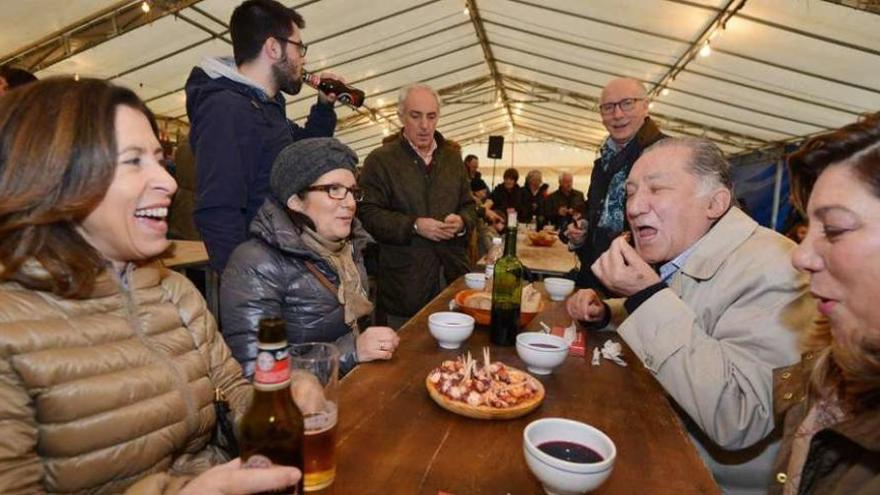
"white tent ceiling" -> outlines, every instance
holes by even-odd
[[[343,75],[368,94],[365,112],[340,109],[337,136],[363,155],[379,144],[384,134],[399,128],[395,112],[397,88],[414,81],[425,81],[437,88],[444,100],[440,131],[467,146],[483,142],[490,133],[563,144],[568,148],[595,149],[606,135],[595,105],[602,86],[613,77],[630,76],[644,81],[653,98],[652,114],[671,135],[706,135],[732,155],[854,122],[860,113],[880,109],[880,14],[823,0],[388,0],[377,2],[354,0],[286,1],[306,18],[304,38],[310,45],[307,66],[313,70],[328,69]],[[0,63],[12,62],[37,70],[39,77],[69,73],[104,78],[134,88],[158,115],[186,122],[183,86],[190,69],[204,57],[231,54],[226,22],[239,0],[152,0],[149,14],[140,11],[141,0],[23,0],[5,3],[0,26]],[[301,95],[289,98],[289,117],[302,121],[314,99],[313,91],[305,89]],[[704,58],[696,52],[711,37],[712,54]],[[858,7],[864,0],[841,0]]]

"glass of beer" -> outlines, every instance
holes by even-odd
[[[305,458],[304,477],[304,491],[314,491],[322,489],[332,484],[335,477],[336,464],[335,453],[336,429],[338,414],[338,386],[339,350],[335,345],[328,343],[304,343],[290,345],[291,376],[294,399],[303,416],[305,433],[303,453]]]

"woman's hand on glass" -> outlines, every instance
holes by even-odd
[[[400,339],[396,332],[389,327],[378,326],[368,328],[359,335],[356,342],[356,348],[359,362],[364,362],[381,359],[387,360],[391,358],[399,343]]]
[[[291,384],[290,389],[292,398],[297,406],[304,415],[322,412],[328,410],[324,391],[324,387],[318,378],[307,370],[301,369],[291,369]]]
[[[280,490],[297,484],[301,477],[301,473],[297,468],[285,466],[274,466],[266,468],[244,469],[239,458],[227,463],[213,467],[192,480],[181,490],[180,495],[241,495]]]

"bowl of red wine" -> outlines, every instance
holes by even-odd
[[[616,447],[610,438],[601,431],[582,422],[561,418],[544,418],[531,422],[524,430],[523,448],[527,464],[532,472],[540,481],[548,495],[572,495],[585,493],[595,489],[605,481],[611,473],[616,456]]]
[[[523,332],[516,337],[516,349],[519,356],[526,365],[529,372],[538,375],[549,375],[553,369],[560,365],[568,355],[569,345],[565,339],[554,335],[540,332]]]

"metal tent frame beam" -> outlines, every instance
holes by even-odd
[[[657,66],[664,67],[671,70],[674,66],[670,64],[665,64],[654,60],[628,55],[624,55],[608,50],[604,50],[561,38],[542,35],[533,31],[501,24],[495,24],[499,27],[534,36],[552,40],[582,49],[600,52]],[[741,109],[748,111],[786,120],[803,125],[824,129],[831,129],[825,125],[803,121],[796,119],[733,103],[714,97],[679,89],[674,90],[705,100]],[[617,77],[622,75],[585,66],[566,60],[554,59],[550,57],[535,54],[543,58],[586,70],[613,75]],[[565,79],[570,79],[562,76],[541,71],[537,69],[501,59],[497,59],[497,63],[502,63],[508,65]],[[602,89],[603,86],[583,81],[578,83]],[[494,21],[486,21],[488,25]],[[649,85],[654,83],[649,81]]]
[[[807,77],[873,93],[880,94],[880,88],[874,88],[842,80],[765,60],[729,50],[713,48],[715,52],[759,64],[790,72]],[[643,29],[585,15],[554,8],[524,0],[507,0],[509,1],[552,12],[594,22],[608,26],[669,41],[689,44],[690,40]],[[749,16],[738,14],[736,16],[773,27],[792,32],[805,36],[811,39],[823,41],[843,46],[850,46],[861,51],[871,50],[855,45],[842,43],[832,39],[821,37]],[[650,63],[655,63],[653,61],[594,47],[585,46],[585,48],[620,57]],[[714,11],[719,9],[685,0],[665,0],[667,1]],[[534,33],[536,35],[568,44],[568,40],[542,34]],[[692,69],[685,68],[685,72],[696,72]],[[713,77],[703,73],[704,77]]]
[[[740,143],[735,146],[746,148],[756,147],[767,143],[767,141],[750,135],[746,135],[704,124],[662,114],[652,111],[651,116],[669,127],[685,133],[685,129],[696,135],[714,134],[734,143]],[[591,96],[545,84],[537,83],[528,80],[506,75],[503,79],[523,84],[530,85],[556,95],[560,98],[555,102],[575,108],[592,112],[596,112],[597,98]],[[601,119],[594,122],[601,123]]]
[[[760,126],[750,122],[745,122],[726,117],[721,117],[712,113],[697,110],[663,101],[656,101],[655,104],[660,104],[685,110],[689,112],[723,120],[729,122],[778,134],[792,135],[777,129]],[[542,75],[552,77],[577,84],[580,84],[598,87],[598,85],[592,85],[579,79],[564,76],[509,62],[502,62],[508,65],[533,72]],[[714,128],[732,135],[737,135],[745,137],[749,139],[760,140],[757,136],[749,135],[725,130],[705,124],[694,122],[694,125],[703,128]],[[596,106],[598,102],[597,98],[581,94],[580,96],[591,103],[590,110],[596,111]],[[575,91],[566,90],[564,90],[576,95]],[[688,121],[684,119],[677,119],[683,122]]]
[[[490,71],[491,76],[494,81],[502,103],[510,120],[511,125],[515,127],[515,122],[508,97],[501,79],[501,75],[498,69],[494,55],[483,22],[476,0],[466,0],[466,7],[483,51],[485,61]]]
[[[0,65],[10,64],[22,67],[34,72],[39,71],[159,19],[176,13],[201,1],[202,0],[150,0],[151,8],[149,12],[142,12],[140,0],[126,0],[78,21],[5,57],[0,61]]]
[[[666,72],[649,92],[649,98],[653,98],[659,95],[660,91],[668,86],[685,67],[695,58],[702,47],[701,45],[708,45],[711,36],[716,29],[723,28],[728,20],[745,5],[746,0],[729,0],[724,8],[720,10],[712,20],[708,22],[696,39],[691,42],[686,50],[676,61],[670,69]]]

